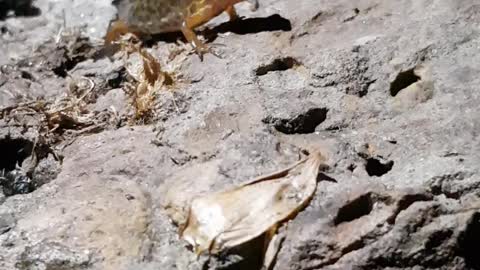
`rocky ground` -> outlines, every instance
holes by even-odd
[[[280,230],[284,238],[273,269],[480,269],[477,245],[480,241],[480,75],[480,6],[476,0],[410,0],[394,1],[372,0],[263,0],[258,11],[251,11],[246,3],[237,5],[243,20],[227,24],[226,14],[208,23],[201,32],[221,51],[223,59],[208,54],[202,62],[175,39],[181,35],[164,35],[148,43],[148,50],[173,77],[173,83],[157,92],[150,118],[132,122],[131,77],[122,56],[98,57],[96,51],[115,12],[109,0],[56,0],[18,1],[0,0],[0,167],[2,171],[0,199],[0,269],[258,269],[258,260],[231,253],[209,259],[202,255],[198,260],[179,238],[176,217],[166,205],[185,209],[192,197],[240,185],[253,177],[282,168],[298,160],[301,153],[317,147],[328,157],[329,168],[320,177],[315,197],[309,206]]]

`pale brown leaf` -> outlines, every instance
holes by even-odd
[[[292,218],[300,211],[306,207],[314,194],[317,184],[317,177],[320,166],[325,160],[320,152],[314,152],[310,156],[288,168],[272,174],[260,177],[240,187],[231,190],[194,199],[191,204],[187,225],[181,235],[183,239],[193,246],[196,253],[200,254],[207,251],[214,254],[226,249],[240,245],[257,237],[275,228],[280,224]]]

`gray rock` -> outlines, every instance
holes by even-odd
[[[41,270],[52,269],[85,269],[90,267],[92,259],[91,254],[87,251],[81,252],[77,251],[73,251],[65,247],[59,243],[48,243],[42,242],[33,246],[26,247],[25,251],[20,255],[16,265],[17,269]]]
[[[52,146],[52,153],[42,156],[31,177],[44,185],[31,193],[0,198],[0,221],[0,269],[255,269],[260,261],[235,250],[217,257],[196,257],[178,237],[179,228],[186,219],[189,202],[193,197],[236,186],[257,176],[283,168],[299,159],[303,150],[320,149],[327,155],[329,168],[320,175],[316,194],[309,206],[280,229],[285,238],[273,269],[480,269],[478,256],[480,197],[480,118],[478,113],[480,57],[480,6],[475,0],[333,1],[306,0],[260,1],[260,9],[254,13],[245,2],[237,5],[243,20],[228,23],[224,14],[199,29],[221,51],[223,59],[207,54],[203,62],[166,38],[159,37],[148,49],[175,78],[173,86],[157,93],[153,119],[140,126],[125,126],[132,109],[126,85],[130,79],[120,55],[97,59],[95,52],[115,11],[110,1],[38,0],[30,4],[41,12],[30,16],[16,12],[12,1],[0,1],[0,5],[9,4],[9,14],[0,14],[0,77],[0,106],[4,107],[34,99],[51,99],[78,89],[75,82],[90,80],[96,85],[86,100],[86,110],[97,115],[94,123],[116,122],[90,131],[72,129],[58,135],[60,142]],[[38,133],[35,120],[21,114],[6,119],[0,112],[0,138],[26,138],[33,143]],[[115,119],[108,119],[111,106],[115,107]],[[0,171],[6,162],[0,156]]]
[[[6,233],[7,232],[12,229],[15,225],[16,221],[14,217],[11,213],[6,212],[0,214],[0,234]]]

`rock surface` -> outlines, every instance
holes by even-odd
[[[320,181],[314,199],[308,207],[281,229],[284,239],[273,269],[480,269],[477,245],[480,239],[480,84],[480,6],[476,0],[388,0],[331,1],[317,0],[263,0],[258,11],[252,12],[245,3],[237,5],[242,21],[226,23],[226,14],[210,22],[203,32],[213,43],[221,43],[222,60],[208,54],[203,62],[167,38],[156,40],[148,50],[160,60],[164,68],[174,72],[179,80],[173,90],[157,94],[154,120],[142,125],[129,125],[124,120],[130,107],[124,63],[120,57],[93,59],[93,47],[98,46],[115,11],[109,0],[16,1],[0,0],[0,108],[40,99],[48,100],[82,88],[81,83],[92,82],[92,93],[86,100],[88,111],[98,115],[114,111],[118,121],[94,130],[79,129],[59,134],[60,141],[35,141],[39,132],[29,114],[18,114],[11,119],[0,113],[0,171],[13,171],[18,163],[35,184],[35,191],[11,195],[0,190],[0,269],[255,269],[258,263],[236,254],[226,254],[218,258],[195,257],[178,237],[178,229],[173,223],[184,222],[189,202],[194,196],[233,187],[256,176],[278,170],[298,160],[301,151],[319,147],[328,157],[329,168],[322,176],[333,181]],[[82,33],[83,38],[64,39],[73,29]],[[7,182],[17,180],[0,175],[0,189]],[[40,160],[32,163],[31,152]],[[26,122],[16,125],[18,119]]]

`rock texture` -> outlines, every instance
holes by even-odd
[[[252,12],[244,2],[237,6],[243,20],[227,24],[225,14],[208,23],[202,32],[223,54],[222,60],[208,54],[203,62],[185,51],[168,36],[149,43],[149,51],[159,59],[165,69],[174,72],[178,81],[173,90],[157,93],[154,119],[142,125],[130,125],[124,120],[130,109],[126,70],[121,57],[97,58],[94,52],[115,12],[109,0],[54,0],[18,1],[0,0],[0,108],[7,108],[34,100],[50,100],[81,87],[81,83],[93,82],[92,93],[86,101],[88,112],[98,115],[114,109],[117,121],[93,130],[76,129],[60,134],[57,141],[35,141],[39,132],[29,114],[18,114],[7,119],[5,110],[0,115],[0,167],[2,171],[0,199],[0,269],[256,269],[258,261],[234,252],[217,258],[195,257],[178,237],[176,224],[185,219],[185,212],[192,197],[235,186],[253,177],[279,169],[298,160],[303,149],[320,148],[328,157],[329,168],[320,178],[315,198],[309,206],[280,230],[284,238],[273,269],[480,269],[480,259],[477,246],[480,241],[480,99],[480,4],[474,0],[388,0],[329,1],[323,0],[263,0],[258,11]],[[27,170],[32,183],[21,182],[14,174],[16,164]],[[39,161],[32,163],[32,150]]]

